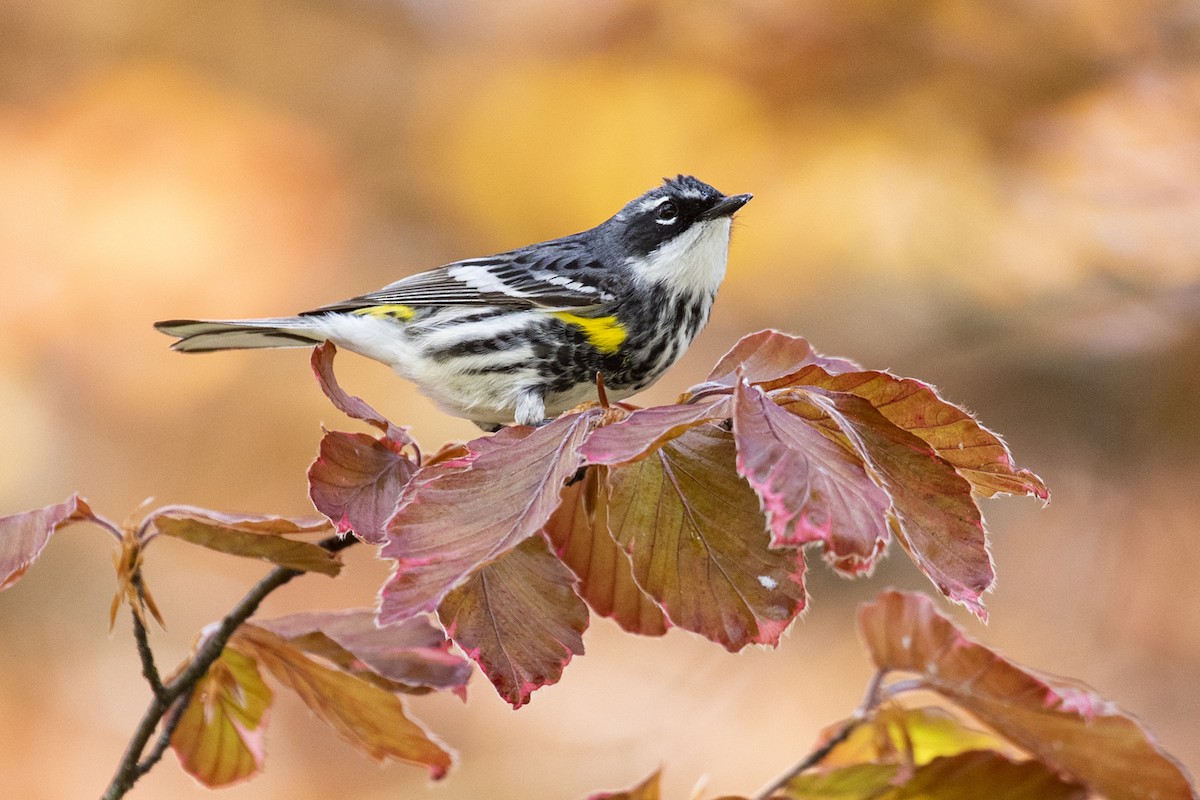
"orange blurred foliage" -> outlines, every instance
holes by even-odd
[[[709,329],[645,402],[669,401],[744,333],[771,325],[806,336],[821,350],[930,380],[1006,435],[1019,461],[1044,475],[1056,493],[1050,510],[1014,502],[987,507],[1000,579],[984,639],[1022,662],[1082,678],[1142,717],[1195,773],[1199,767],[1200,604],[1187,589],[1200,578],[1195,482],[1200,460],[1200,17],[1189,0],[950,3],[927,0],[706,1],[608,0],[567,8],[547,0],[415,2],[134,3],[0,1],[0,419],[7,431],[0,463],[0,514],[57,502],[76,489],[117,519],[147,496],[243,512],[307,513],[304,471],[316,452],[320,425],[348,426],[320,395],[302,351],[181,358],[149,326],[157,318],[285,314],[373,289],[412,271],[589,227],[665,175],[689,171],[727,191],[757,194],[735,229],[729,273]],[[920,579],[896,557],[871,580],[846,583],[813,570],[814,607],[779,651],[733,656],[681,634],[635,641],[598,622],[585,638],[589,653],[515,716],[477,679],[466,708],[446,698],[420,698],[413,709],[463,755],[440,797],[570,797],[633,782],[665,762],[667,796],[684,796],[699,774],[711,775],[710,793],[753,791],[802,753],[822,726],[854,707],[869,669],[852,634],[852,606],[892,581],[920,589]],[[0,749],[5,790],[19,797],[93,796],[104,785],[147,698],[128,631],[103,634],[112,585],[106,541],[72,528],[0,605]],[[293,701],[273,710],[267,773],[228,797],[421,796],[424,773],[397,766],[378,771],[331,737]],[[170,629],[154,638],[167,666],[187,652],[193,632],[228,608],[262,570],[168,542],[147,555],[148,577]],[[377,365],[340,360],[342,384],[414,431],[426,448],[471,435]],[[336,581],[310,575],[271,599],[267,612],[370,604],[387,568],[362,551]],[[135,790],[145,796],[202,796],[168,759]]]

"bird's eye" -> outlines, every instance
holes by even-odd
[[[665,223],[673,222],[678,216],[678,209],[674,202],[668,200],[659,205],[656,213],[657,221]]]

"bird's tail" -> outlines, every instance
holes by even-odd
[[[327,338],[302,316],[286,318],[211,321],[201,320],[171,320],[155,323],[155,329],[179,339],[172,344],[172,349],[183,352],[206,352],[236,349],[303,347],[316,345]]]

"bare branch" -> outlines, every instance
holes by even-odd
[[[877,670],[869,683],[863,700],[851,716],[833,736],[755,795],[751,800],[766,800],[783,788],[794,778],[823,761],[834,749],[848,738],[860,726],[866,722],[881,700],[881,692],[882,682],[886,674],[886,670]]]

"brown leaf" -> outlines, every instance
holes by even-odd
[[[1044,500],[1049,500],[1049,491],[1040,478],[1028,470],[1017,468],[1010,452],[1000,436],[985,428],[967,412],[941,398],[934,387],[917,380],[897,377],[881,371],[861,371],[834,375],[815,365],[801,371],[794,377],[795,383],[821,387],[832,391],[849,393],[865,399],[893,424],[908,431],[925,442],[972,484],[973,489],[985,497],[1000,493],[1032,495]]]
[[[264,743],[267,711],[272,701],[272,691],[263,681],[254,658],[227,646],[197,685],[171,738],[171,744],[185,771],[209,788],[223,787],[254,776],[262,769],[265,756]]]
[[[329,522],[323,518],[296,519],[273,516],[227,514],[188,506],[169,506],[154,512],[147,520],[151,531],[224,553],[250,558],[258,558],[289,569],[317,572],[331,576],[337,575],[342,565],[339,557],[316,544],[288,539],[287,535],[329,531]]]
[[[257,622],[258,626],[269,630],[300,649],[327,659],[342,669],[365,679],[381,678],[377,683],[391,690],[411,691],[415,689],[463,690],[471,672],[471,664],[450,651],[451,644],[442,631],[424,618],[416,618],[392,625],[378,626],[375,621],[376,612],[370,608],[333,612],[308,612]]]
[[[237,648],[251,655],[279,681],[293,690],[318,717],[330,725],[349,743],[376,760],[391,758],[425,766],[435,780],[444,777],[452,762],[452,755],[420,725],[409,718],[401,698],[357,677],[319,664],[271,632],[251,624],[245,624],[236,632],[232,641]]]
[[[147,611],[161,626],[166,627],[163,619],[144,580],[142,569],[144,550],[144,542],[138,529],[128,525],[123,533],[120,550],[112,555],[118,587],[110,606],[110,633],[114,627],[117,613],[122,602],[127,602],[143,626],[147,624]]]
[[[606,467],[590,467],[582,480],[564,489],[560,505],[544,528],[559,557],[579,578],[579,593],[592,609],[603,616],[613,618],[625,631],[654,636],[664,634],[669,625],[660,608],[636,585],[629,556],[615,542],[609,532],[607,518]]]
[[[616,541],[630,554],[637,584],[662,607],[673,624],[702,635],[734,652],[750,643],[774,643],[805,606],[803,555],[796,549],[772,550],[756,493],[736,474],[733,435],[712,425],[690,429],[647,458],[632,465],[611,468],[609,475],[609,527]]]
[[[557,682],[571,657],[583,653],[582,634],[588,626],[588,609],[574,590],[574,576],[550,551],[546,541],[539,536],[526,540],[505,555],[479,569],[469,580],[449,593],[439,607],[438,614],[450,637],[478,664],[501,696],[516,709],[528,701],[534,689]]]
[[[379,544],[386,540],[386,524],[397,508],[402,492],[416,470],[416,464],[389,439],[380,439],[364,434],[326,432],[321,441],[319,455],[308,471],[309,494],[314,506],[332,522],[340,535],[351,532],[367,543]]]
[[[77,495],[72,495],[69,499],[61,503],[38,509],[0,517],[0,591],[15,583],[41,554],[51,536],[57,529],[74,521],[97,519],[85,501]]]
[[[389,538],[380,555],[397,561],[395,572],[380,592],[380,623],[394,622],[436,609],[448,592],[468,578],[478,567],[503,555],[526,539],[539,533],[559,503],[562,487],[580,466],[579,448],[598,410],[580,414],[566,415],[521,437],[505,436],[502,443],[490,441],[465,466],[449,460],[430,468],[436,476],[428,478],[419,470],[409,492],[389,526]]]
[[[359,397],[350,395],[341,388],[336,379],[333,368],[337,347],[331,342],[326,342],[315,347],[311,359],[311,365],[322,390],[332,404],[348,416],[365,422],[379,429],[397,450],[406,445],[416,446],[415,442],[408,433],[407,429],[395,425]]]
[[[889,506],[889,496],[872,482],[860,458],[809,424],[803,417],[780,408],[759,389],[740,382],[734,390],[733,429],[738,453],[737,468],[758,494],[772,531],[772,545],[793,545],[822,541],[833,564],[851,574],[869,571],[889,540],[885,514]]]
[[[965,636],[950,620],[939,614],[926,596],[889,591],[858,611],[859,628],[874,662],[880,669],[917,673],[928,687],[949,699],[1045,763],[1113,800],[1156,797],[1160,800],[1193,800],[1197,795],[1181,767],[1162,751],[1138,722],[1092,692],[1061,679],[1036,675]]]
[[[962,603],[986,621],[981,595],[991,586],[994,576],[981,514],[968,482],[922,440],[889,422],[867,401],[854,395],[813,390],[793,390],[790,405],[816,407],[838,425],[891,499],[891,528],[917,565],[949,599]]]

